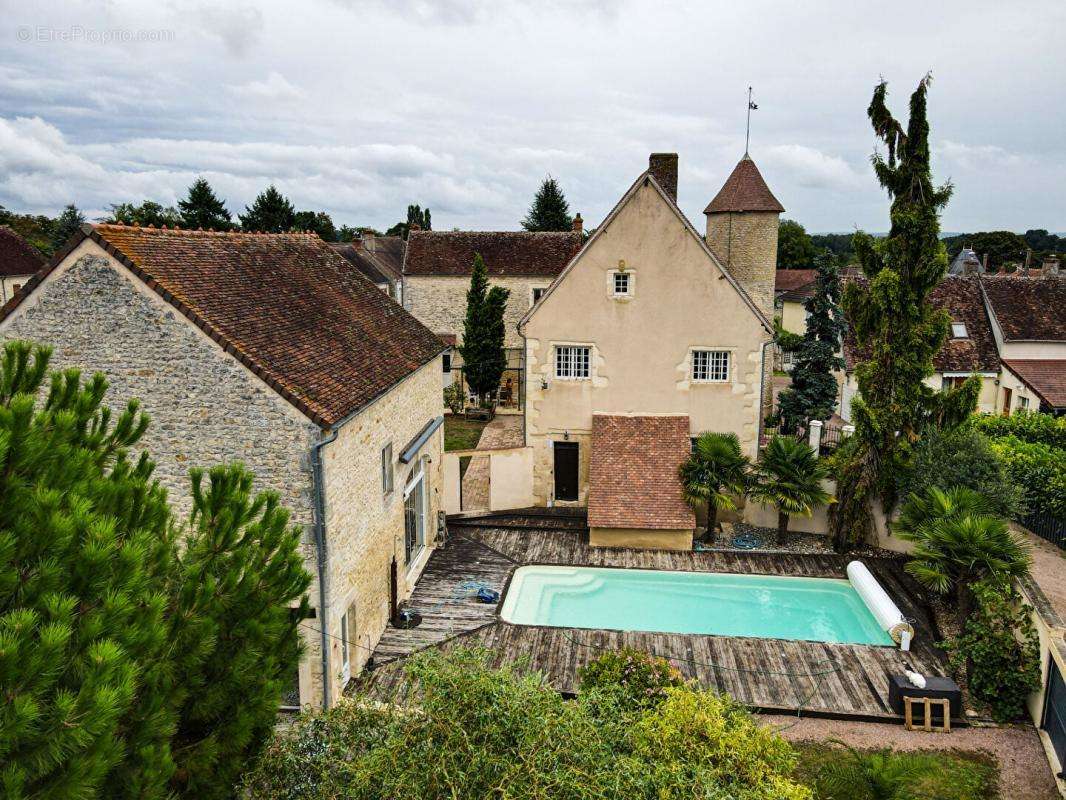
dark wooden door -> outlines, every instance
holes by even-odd
[[[577,442],[554,442],[554,464],[555,496],[556,500],[565,500],[572,501],[578,499],[578,479],[579,447]]]
[[[1055,662],[1052,661],[1048,682],[1042,726],[1048,735],[1061,764],[1066,764],[1066,683]]]
[[[1004,388],[1004,399],[1002,413],[1003,416],[1009,416],[1011,412],[1012,390],[1008,388]]]

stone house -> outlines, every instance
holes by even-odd
[[[24,286],[33,275],[44,266],[45,260],[32,246],[8,226],[0,226],[0,304],[8,302],[20,288]]]
[[[579,250],[583,240],[579,215],[573,232],[455,231],[449,232],[411,230],[409,234],[402,269],[403,303],[405,308],[444,340],[461,347],[467,295],[475,255],[480,254],[485,263],[490,284],[509,290],[505,319],[508,369],[500,385],[506,388],[501,399],[504,406],[520,407],[523,345],[517,327],[520,320]],[[450,357],[449,368],[461,366],[461,358],[457,350]],[[451,376],[446,371],[445,384],[449,384]]]
[[[315,616],[303,622],[306,652],[289,705],[330,704],[340,696],[346,681],[362,667],[395,607],[411,591],[437,536],[441,478],[440,341],[313,234],[247,234],[88,225],[0,311],[0,339],[32,339],[54,346],[53,366],[106,374],[113,405],[137,396],[153,419],[143,441],[180,517],[190,510],[187,470],[241,459],[255,474],[257,490],[274,490],[305,532],[303,550],[314,581],[309,593]]]
[[[400,292],[402,263],[405,246],[404,240],[398,236],[380,236],[369,234],[363,234],[349,242],[330,244],[334,249],[381,290],[402,304],[402,298]]]
[[[748,456],[756,456],[771,364],[773,295],[779,213],[783,210],[770,192],[754,163],[746,155],[707,208],[707,238],[696,231],[676,204],[677,154],[652,154],[648,165],[593,235],[523,319],[520,328],[525,339],[527,384],[526,443],[533,451],[533,496],[539,505],[588,505],[592,542],[599,544],[690,548],[695,519],[681,501],[676,470],[693,437],[704,431],[735,432]]]

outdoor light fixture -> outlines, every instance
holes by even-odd
[[[550,387],[546,378],[542,378],[541,383],[541,388],[544,392],[545,391]]]

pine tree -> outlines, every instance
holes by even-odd
[[[538,190],[528,213],[522,224],[524,229],[531,232],[552,231],[571,231],[573,227],[573,219],[569,213],[569,206],[556,180],[548,175]]]
[[[498,388],[506,363],[504,347],[505,334],[504,313],[509,291],[500,287],[489,288],[487,269],[480,254],[475,254],[470,287],[467,294],[467,307],[464,322],[463,343],[459,349],[463,359],[464,378],[473,391],[479,395],[483,395]]]
[[[175,603],[181,611],[173,639],[176,657],[192,662],[177,670],[185,695],[173,748],[177,765],[173,787],[185,798],[232,798],[238,775],[253,761],[274,728],[280,697],[296,671],[301,652],[299,621],[310,614],[305,592],[312,580],[302,564],[300,527],[289,525],[289,511],[280,506],[277,494],[269,491],[252,496],[253,475],[239,464],[211,468],[205,484],[203,471],[191,470],[194,509],[191,520],[193,527],[181,557],[179,591]]]
[[[166,647],[166,581],[175,550],[165,491],[151,477],[153,466],[145,455],[132,462],[126,451],[139,440],[149,422],[134,400],[115,419],[102,403],[108,385],[99,373],[83,384],[77,369],[55,374],[45,400],[38,401],[51,350],[11,341],[4,348],[0,370],[0,698],[0,784],[8,798],[76,798],[96,796],[111,772],[127,770],[144,797],[160,797],[171,771],[167,739],[173,727],[161,690],[166,678],[155,667]]]
[[[223,201],[216,196],[208,181],[203,177],[199,177],[189,188],[187,198],[178,202],[184,228],[195,229],[226,231],[233,227],[232,218]]]
[[[296,213],[292,204],[274,185],[270,185],[265,191],[258,195],[252,206],[246,208],[246,213],[239,216],[243,230],[249,232],[283,233],[291,231],[294,227]]]
[[[73,203],[65,207],[63,212],[52,222],[51,243],[53,251],[61,249],[86,221],[84,216]]]
[[[843,296],[843,307],[860,351],[867,356],[855,369],[860,395],[851,402],[856,433],[848,445],[838,474],[837,503],[832,507],[834,543],[841,550],[868,539],[872,526],[872,502],[878,498],[887,514],[894,509],[898,482],[905,476],[913,445],[926,425],[954,427],[975,410],[978,382],[972,380],[957,389],[938,394],[923,382],[933,371],[932,358],[947,337],[949,320],[944,312],[935,310],[927,298],[949,267],[945,250],[939,238],[939,214],[951,196],[951,185],[934,186],[930,166],[927,92],[932,77],[926,75],[912,95],[907,130],[890,113],[886,105],[887,85],[883,80],[875,89],[868,113],[876,135],[886,144],[887,158],[875,153],[872,160],[877,177],[892,199],[889,236],[877,240],[865,233],[856,234],[853,246],[867,280],[848,283]]]
[[[807,329],[796,351],[796,357],[791,375],[791,386],[780,394],[778,410],[782,432],[788,434],[794,433],[811,419],[826,420],[831,416],[835,408],[838,389],[835,373],[844,368],[844,361],[838,354],[844,329],[844,324],[839,303],[841,292],[839,270],[832,257],[827,254],[818,258],[815,293],[803,303],[807,314]]]

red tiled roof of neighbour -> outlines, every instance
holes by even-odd
[[[51,263],[27,284],[27,290],[0,309],[0,319],[6,316],[86,237],[90,237],[226,350],[319,425],[333,425],[376,399],[379,395],[444,351],[440,339],[360,274],[315,234],[251,234],[158,229],[103,224],[85,227]]]
[[[399,236],[379,236],[366,235],[346,243],[331,243],[333,248],[375,284],[389,283],[398,280],[400,276],[405,242]]]
[[[933,357],[934,368],[939,372],[999,372],[1000,361],[994,336],[981,293],[979,278],[975,276],[960,276],[948,275],[930,292],[930,301],[935,307],[948,313],[952,322],[964,322],[968,335],[964,338],[949,337]],[[844,355],[847,369],[851,370],[861,358],[853,335],[849,330],[844,339]],[[853,277],[848,280],[866,280],[861,277]]]
[[[608,528],[686,530],[695,528],[695,514],[683,498],[678,469],[691,453],[689,416],[631,416],[594,414],[590,455],[588,521],[589,527]]]
[[[11,277],[32,275],[43,267],[47,261],[32,246],[8,226],[0,226],[0,276]]]
[[[704,210],[705,214],[729,212],[784,212],[784,208],[770,190],[757,167],[750,157],[745,155],[736,166],[721,189]]]
[[[1020,278],[1009,276],[986,276],[982,276],[982,285],[1004,337],[1007,341],[1066,341],[1066,276],[1048,275],[1036,278]]]
[[[1016,360],[1004,360],[1003,364],[1021,380],[1042,398],[1044,403],[1056,409],[1066,408],[1066,360]]]
[[[818,274],[816,269],[777,269],[775,280],[775,295],[783,295],[787,293],[790,297],[799,300],[805,299],[813,290],[813,286]]]
[[[438,333],[437,336],[443,343],[449,347],[455,347],[457,343],[457,335],[453,333]]]
[[[517,232],[511,231],[477,232],[468,231],[454,232],[414,231],[409,234],[403,271],[406,276],[467,276],[471,274],[475,253],[482,256],[490,277],[556,277],[584,244],[582,234],[575,232]]]

